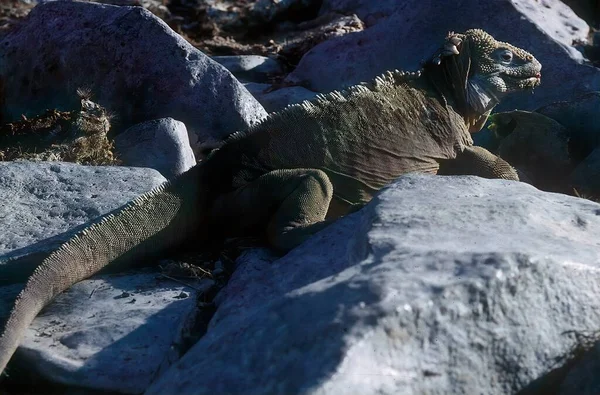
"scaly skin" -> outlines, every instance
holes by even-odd
[[[402,174],[415,171],[437,173],[441,163],[456,161],[457,167],[470,174],[518,180],[517,173],[507,163],[479,147],[472,147],[471,131],[479,130],[500,98],[507,93],[531,89],[539,84],[541,66],[529,53],[497,40],[481,30],[471,30],[463,34],[449,34],[441,51],[417,73],[389,72],[369,84],[359,85],[343,92],[334,92],[286,109],[273,115],[248,131],[234,134],[204,162],[158,190],[142,196],[96,225],[91,226],[48,257],[29,279],[15,304],[0,340],[0,370],[4,369],[28,326],[39,311],[59,293],[116,260],[140,258],[186,241],[186,236],[198,241],[213,237],[263,234],[274,248],[287,252],[333,220],[368,202],[379,189]]]

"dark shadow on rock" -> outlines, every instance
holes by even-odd
[[[377,305],[382,299],[382,290],[366,278],[365,274],[372,273],[379,269],[389,251],[384,248],[373,253],[363,233],[356,230],[356,222],[346,219],[344,224],[347,236],[357,232],[360,241],[366,244],[355,260],[341,255],[325,269],[321,268],[310,274],[310,256],[306,257],[303,268],[306,275],[301,281],[291,281],[277,290],[271,300],[261,302],[251,311],[240,311],[241,318],[232,317],[231,307],[227,308],[230,317],[222,317],[174,369],[169,370],[152,388],[151,394],[163,392],[205,394],[221,393],[274,394],[307,394],[328,380],[336,372],[346,356],[349,346],[349,338],[359,339],[379,324],[380,320],[389,314]],[[361,280],[355,276],[343,280],[333,280],[314,286],[315,282],[337,277],[342,271],[356,267],[356,274],[362,273]],[[335,252],[349,249],[345,243],[340,243],[345,245],[332,245],[328,255],[335,256]],[[312,286],[314,291],[297,292],[303,286]],[[319,245],[318,235],[310,243],[316,250]],[[371,254],[368,262],[362,264],[363,254]],[[203,377],[202,382],[198,382],[198,377]],[[338,223],[335,228],[340,231]]]
[[[348,346],[344,338],[350,334],[360,336],[369,327],[376,326],[383,313],[373,309],[361,317],[350,311],[362,303],[369,305],[379,300],[379,295],[371,291],[367,282],[350,283],[337,284],[323,291],[295,297],[284,297],[266,305],[233,329],[223,331],[218,327],[212,328],[196,347],[190,351],[194,356],[187,359],[177,377],[156,390],[160,393],[170,387],[176,393],[185,393],[192,388],[197,388],[197,393],[250,393],[254,389],[261,388],[262,393],[295,394],[309,393],[311,389],[324,382],[334,373],[344,357]],[[207,372],[213,372],[212,377],[206,377]],[[202,382],[198,383],[198,378],[203,376]]]
[[[589,335],[574,331],[563,335],[574,337],[575,345],[572,350],[557,361],[556,367],[547,372],[530,383],[515,395],[542,395],[575,394],[584,393],[588,394],[592,393],[589,388],[585,388],[587,383],[577,383],[584,388],[572,389],[568,390],[561,387],[566,378],[580,365],[588,365],[593,369],[593,364],[589,362],[597,359],[594,350],[600,343],[598,340],[598,334]],[[588,372],[590,376],[588,376],[590,382],[594,381],[594,373]]]

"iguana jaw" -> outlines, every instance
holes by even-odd
[[[504,73],[497,73],[485,76],[475,75],[469,78],[467,82],[467,91],[466,89],[467,101],[472,109],[481,114],[487,111],[500,102],[501,99],[506,95],[513,92],[531,90],[540,85],[541,79],[541,73],[536,72],[536,74],[522,77],[518,77]]]
[[[540,85],[541,81],[541,73],[538,73],[534,76],[521,78],[509,76],[505,76],[506,79],[510,79],[513,83],[510,85],[518,86],[520,90],[532,89]]]
[[[499,103],[500,99],[492,90],[486,88],[484,83],[476,77],[469,78],[467,82],[466,97],[467,103],[476,114],[481,115],[491,110],[496,105]]]
[[[469,78],[466,85],[466,101],[471,110],[471,115],[465,119],[471,133],[479,131],[485,123],[488,116],[492,110],[500,101],[504,96],[512,92],[517,91],[531,90],[540,84],[541,76],[539,72],[534,76],[521,78],[507,75],[499,75],[483,77],[475,75]]]

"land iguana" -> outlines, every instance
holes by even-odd
[[[235,133],[205,160],[177,178],[138,198],[79,233],[46,258],[30,277],[16,301],[0,338],[0,372],[4,369],[32,320],[56,295],[114,262],[138,260],[190,240],[198,242],[217,236],[227,237],[262,234],[272,247],[284,252],[299,244],[333,220],[367,203],[379,189],[403,174],[415,171],[433,173],[453,167],[466,170],[468,174],[485,177],[518,180],[517,172],[506,162],[482,148],[473,146],[470,133],[481,129],[492,109],[506,93],[533,89],[540,83],[541,64],[526,51],[496,40],[484,31],[475,29],[461,34],[449,33],[441,49],[416,72],[390,71],[366,84],[360,84],[343,91],[330,93],[274,113],[247,131]]]

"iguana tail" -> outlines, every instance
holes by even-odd
[[[96,273],[117,259],[142,259],[181,243],[187,235],[194,235],[202,221],[201,175],[204,170],[202,165],[197,165],[171,182],[166,183],[128,203],[116,212],[105,216],[101,221],[88,227],[65,243],[41,263],[28,280],[16,301],[0,338],[0,373],[4,370],[23,337],[28,327],[39,312],[56,296],[74,284]]]

